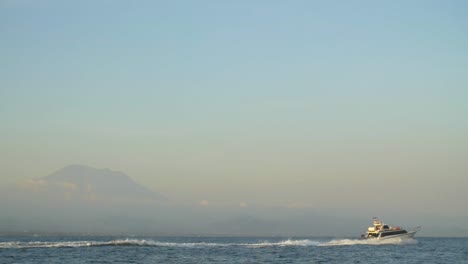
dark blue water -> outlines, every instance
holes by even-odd
[[[65,237],[6,237],[0,238],[0,263],[65,263],[69,264],[78,263],[468,263],[468,238],[417,238],[403,241],[398,239],[383,242],[348,239],[308,238],[235,238],[231,237],[215,238],[193,237],[134,237],[130,238],[102,237]]]

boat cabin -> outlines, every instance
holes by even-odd
[[[407,233],[407,231],[403,230],[399,227],[391,227],[378,220],[379,219],[375,218],[373,220],[373,227],[369,227],[367,232],[365,236],[364,235],[361,237],[366,238],[378,238],[388,236],[403,234]]]

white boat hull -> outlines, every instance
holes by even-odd
[[[398,238],[403,239],[409,239],[414,237],[417,231],[410,231],[410,232],[402,234],[393,235],[382,237],[375,238],[371,238],[371,239],[375,239],[382,240]]]

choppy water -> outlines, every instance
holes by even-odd
[[[5,237],[0,239],[0,263],[65,263],[69,264],[78,263],[468,263],[468,238],[418,238],[406,240],[394,239],[379,241],[365,241],[354,239],[298,238],[238,238],[230,237],[216,238],[194,237],[156,237],[134,238],[98,237]]]

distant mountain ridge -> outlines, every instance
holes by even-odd
[[[137,183],[124,173],[107,169],[99,169],[88,166],[74,164],[76,165],[69,165],[45,177],[41,178],[48,185],[56,188],[61,188],[73,193],[92,195],[99,198],[113,198],[111,197],[138,199],[161,200],[166,199],[162,195],[152,191],[145,187]]]
[[[242,236],[283,236],[287,237],[308,236],[357,237],[368,228],[369,216],[340,209],[333,209],[322,211],[312,208],[301,208],[257,206],[253,205],[245,206],[206,206],[179,204],[173,201],[166,201],[162,195],[140,185],[124,173],[107,169],[99,169],[82,165],[69,165],[45,177],[29,179],[16,186],[0,186],[0,234],[31,234],[36,232],[40,234],[113,234],[166,236],[171,235]],[[422,218],[417,215],[395,215],[387,214],[394,219],[388,221],[408,227],[422,225],[424,229],[416,236],[439,236],[468,237],[467,216],[432,215]]]

